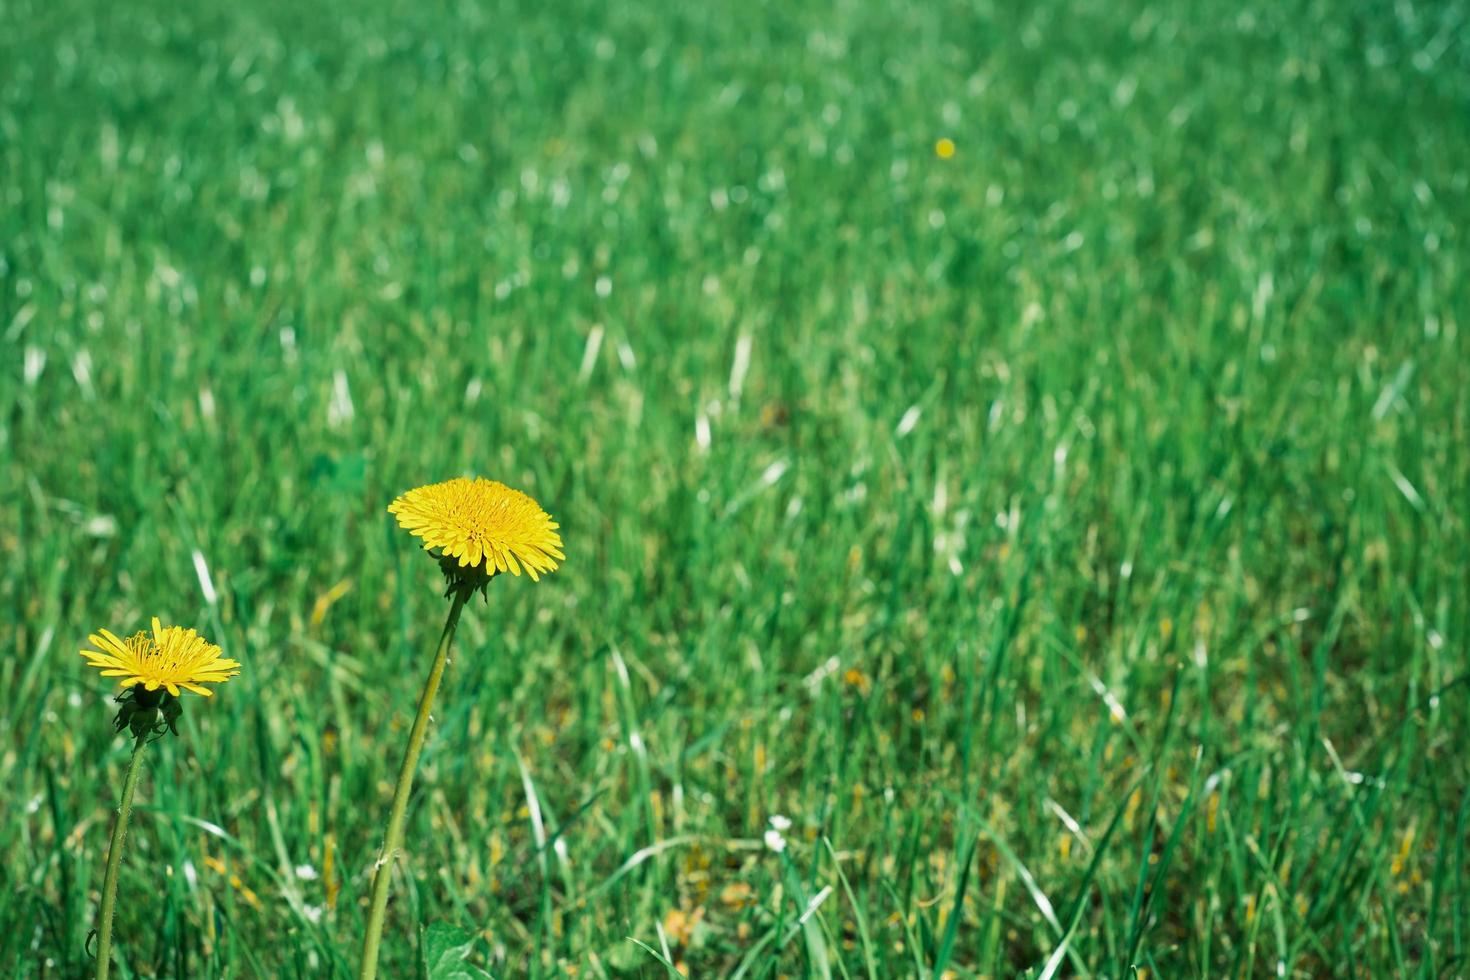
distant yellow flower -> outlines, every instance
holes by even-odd
[[[123,641],[105,628],[88,638],[95,648],[79,651],[105,677],[120,677],[120,687],[129,688],[140,685],[150,692],[163,688],[174,697],[179,696],[181,688],[205,696],[212,696],[213,692],[201,684],[223,682],[239,673],[240,664],[234,660],[221,657],[221,648],[200,636],[195,630],[174,626],[163,628],[158,618],[153,617],[151,632],[139,631]]]
[[[540,573],[553,571],[564,558],[558,524],[530,496],[493,480],[458,478],[417,488],[398,497],[388,508],[401,526],[423,540],[425,550],[438,550],[442,559],[452,559],[460,568],[479,569],[487,578],[506,570],[519,577],[523,568],[533,581],[539,581]]]
[[[690,912],[682,909],[671,909],[666,915],[663,921],[663,929],[668,939],[677,946],[687,947],[704,918],[705,909],[701,907]]]
[[[946,137],[938,139],[935,145],[935,153],[940,159],[945,160],[951,159],[956,154],[956,145],[952,139]]]

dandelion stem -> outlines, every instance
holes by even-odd
[[[125,837],[147,736],[145,732],[137,736],[126,775],[121,799],[111,837],[104,879],[100,917],[96,975],[99,980],[107,980],[110,972],[112,930],[117,886]]]
[[[431,669],[423,689],[396,785],[383,847],[378,860],[374,877],[371,904],[359,973],[360,980],[372,980],[376,973],[393,862],[401,845],[407,805],[418,760],[425,738],[432,705],[448,660],[448,655],[462,610],[473,589],[462,585],[454,589],[450,608]]]

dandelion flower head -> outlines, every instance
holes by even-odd
[[[944,161],[953,158],[956,152],[956,144],[952,139],[945,137],[937,140],[935,144],[935,155]]]
[[[388,508],[401,526],[422,540],[425,550],[439,550],[442,559],[452,559],[460,568],[479,569],[487,577],[507,571],[519,576],[523,568],[533,581],[539,581],[540,574],[554,570],[564,558],[558,524],[531,497],[494,480],[458,478],[417,488],[400,495]]]
[[[158,618],[153,617],[150,631],[140,631],[123,640],[104,628],[88,638],[94,648],[80,651],[82,656],[105,677],[120,677],[120,687],[129,688],[140,685],[149,692],[162,688],[176,698],[183,689],[205,696],[212,696],[213,692],[202,684],[223,682],[239,674],[240,663],[221,656],[221,647],[207,641],[194,630],[176,626],[162,627]]]

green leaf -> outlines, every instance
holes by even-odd
[[[420,949],[424,980],[490,980],[491,975],[468,961],[475,947],[475,936],[456,926],[436,921],[423,930]]]

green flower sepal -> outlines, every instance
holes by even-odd
[[[150,734],[161,737],[167,732],[178,735],[176,724],[182,713],[182,706],[179,699],[161,687],[150,692],[141,683],[128,688],[114,699],[121,706],[114,720],[115,731],[129,730],[135,739]]]
[[[456,558],[442,553],[438,558],[438,564],[446,582],[446,598],[451,597],[457,590],[466,590],[471,597],[476,590],[485,594],[489,581],[500,573],[492,567],[488,572],[484,564],[470,566],[461,566]]]

